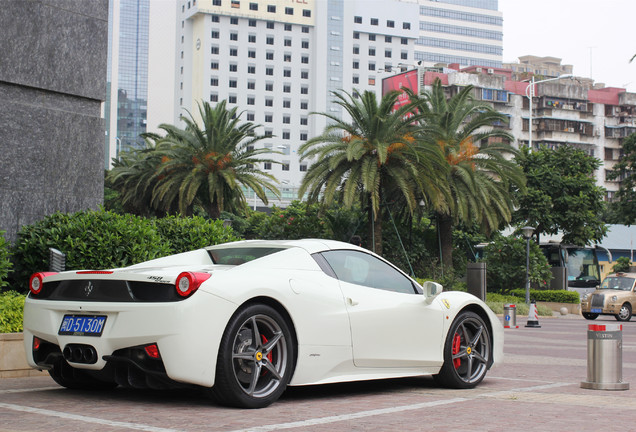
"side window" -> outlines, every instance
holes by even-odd
[[[411,280],[390,265],[369,254],[359,251],[345,250],[325,251],[321,255],[329,265],[339,280],[350,283],[388,291],[413,294],[417,292]]]

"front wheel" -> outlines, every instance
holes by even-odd
[[[594,320],[600,315],[597,313],[590,313],[582,312],[582,315],[585,319],[590,320]]]
[[[295,346],[292,335],[284,318],[275,310],[269,306],[256,304],[244,308],[232,317],[221,340],[217,362],[215,384],[212,391],[217,400],[222,404],[245,408],[264,408],[277,400],[284,391],[292,376],[295,359]]]
[[[466,311],[459,314],[451,326],[444,347],[444,363],[439,373],[434,379],[445,387],[462,389],[473,388],[483,380],[492,362],[492,344],[487,325],[480,316],[470,311]]]
[[[626,303],[621,306],[621,307],[617,315],[615,315],[616,320],[621,321],[628,321],[631,319],[632,315],[632,309],[630,303]]]

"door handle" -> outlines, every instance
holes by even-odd
[[[350,306],[354,306],[358,305],[358,302],[349,297],[348,296],[347,301]]]

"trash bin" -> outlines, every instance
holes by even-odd
[[[486,263],[482,262],[475,263],[473,262],[467,262],[467,292],[474,295],[483,301],[486,301]]]
[[[587,380],[580,383],[581,388],[607,390],[629,390],[629,383],[622,382],[622,325],[618,324],[610,324],[600,325],[591,324],[588,326],[587,339]]]
[[[520,328],[516,323],[516,304],[504,304],[504,328]]]

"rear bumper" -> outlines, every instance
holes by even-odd
[[[30,366],[39,369],[46,369],[48,363],[33,357],[33,336],[59,347],[60,356],[67,346],[89,346],[95,350],[96,356],[94,363],[67,361],[74,368],[96,371],[103,370],[108,363],[118,362],[116,352],[153,343],[157,344],[165,372],[165,376],[174,381],[211,387],[214,383],[218,347],[227,323],[237,306],[201,290],[185,301],[161,303],[86,303],[41,300],[26,298],[24,314],[24,341],[27,360]],[[58,335],[58,331],[63,318],[67,314],[106,315],[106,322],[101,336]]]

